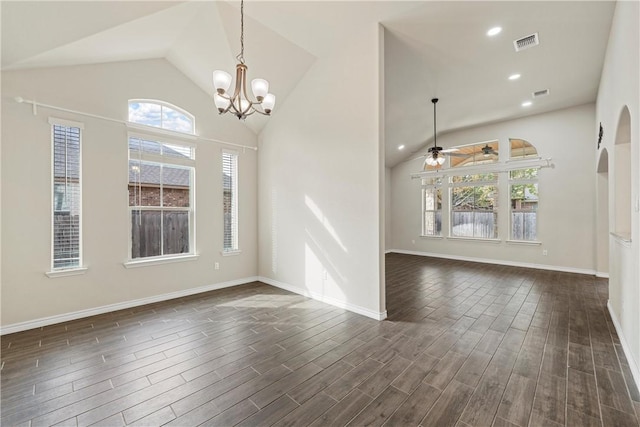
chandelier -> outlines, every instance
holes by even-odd
[[[433,98],[431,101],[434,107],[434,146],[429,148],[428,151],[429,154],[426,156],[425,163],[430,166],[440,166],[445,163],[445,158],[443,152],[444,151],[442,147],[437,146],[436,139],[436,103],[438,102],[438,98]]]
[[[241,31],[240,42],[241,48],[240,52],[236,57],[239,63],[236,66],[236,74],[235,87],[232,95],[228,91],[231,86],[232,76],[228,73],[221,70],[217,70],[213,72],[213,84],[216,90],[216,94],[214,94],[214,101],[219,113],[222,114],[229,112],[233,114],[239,119],[244,119],[248,116],[257,113],[269,116],[271,113],[275,104],[275,95],[268,93],[269,87],[269,83],[263,79],[255,79],[251,81],[251,88],[255,101],[247,95],[247,67],[244,60],[244,12],[243,10],[244,0],[241,0]]]

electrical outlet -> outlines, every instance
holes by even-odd
[[[218,262],[215,262],[214,264],[214,268],[215,270],[219,270],[220,267]]]
[[[543,256],[547,256],[548,254],[548,252],[545,248],[542,252]]]

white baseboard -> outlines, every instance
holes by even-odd
[[[611,305],[609,300],[607,306],[615,328],[617,333],[624,352],[626,358],[629,364],[629,366],[637,387],[640,389],[640,373],[639,366],[633,355],[629,346],[625,338],[620,324],[614,311]]]
[[[378,312],[353,304],[334,298],[330,297],[285,283],[267,277],[259,276],[258,280],[272,286],[276,287],[295,293],[350,311],[377,320],[384,320],[387,316],[387,312]]]
[[[599,278],[604,278],[609,279],[609,273],[601,272],[596,272],[595,276]]]
[[[529,263],[482,258],[470,257],[426,252],[392,249],[391,252],[402,254],[414,255],[439,258],[464,261],[483,263],[510,266],[555,271],[581,274],[592,275],[596,274],[596,270],[574,268],[574,267],[555,266],[551,265]]]
[[[389,249],[390,250],[385,250],[385,254],[391,253],[393,250]]]
[[[134,307],[168,300],[220,289],[258,281],[258,276],[250,277],[194,288],[128,301],[62,314],[8,325],[0,327],[0,335],[3,335],[27,330],[78,319]]]

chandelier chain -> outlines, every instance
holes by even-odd
[[[240,13],[241,19],[241,32],[240,39],[241,49],[240,54],[236,56],[236,58],[239,62],[243,64],[245,63],[244,58],[244,9],[243,11],[244,5],[244,0],[241,0],[241,6],[240,10],[241,14]]]

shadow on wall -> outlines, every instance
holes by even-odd
[[[338,252],[349,253],[332,224],[312,198],[305,194],[305,204],[310,214],[305,222],[305,285],[308,291],[316,293],[347,302],[342,287],[346,285],[349,280],[340,272],[340,268],[332,258],[331,253]]]

